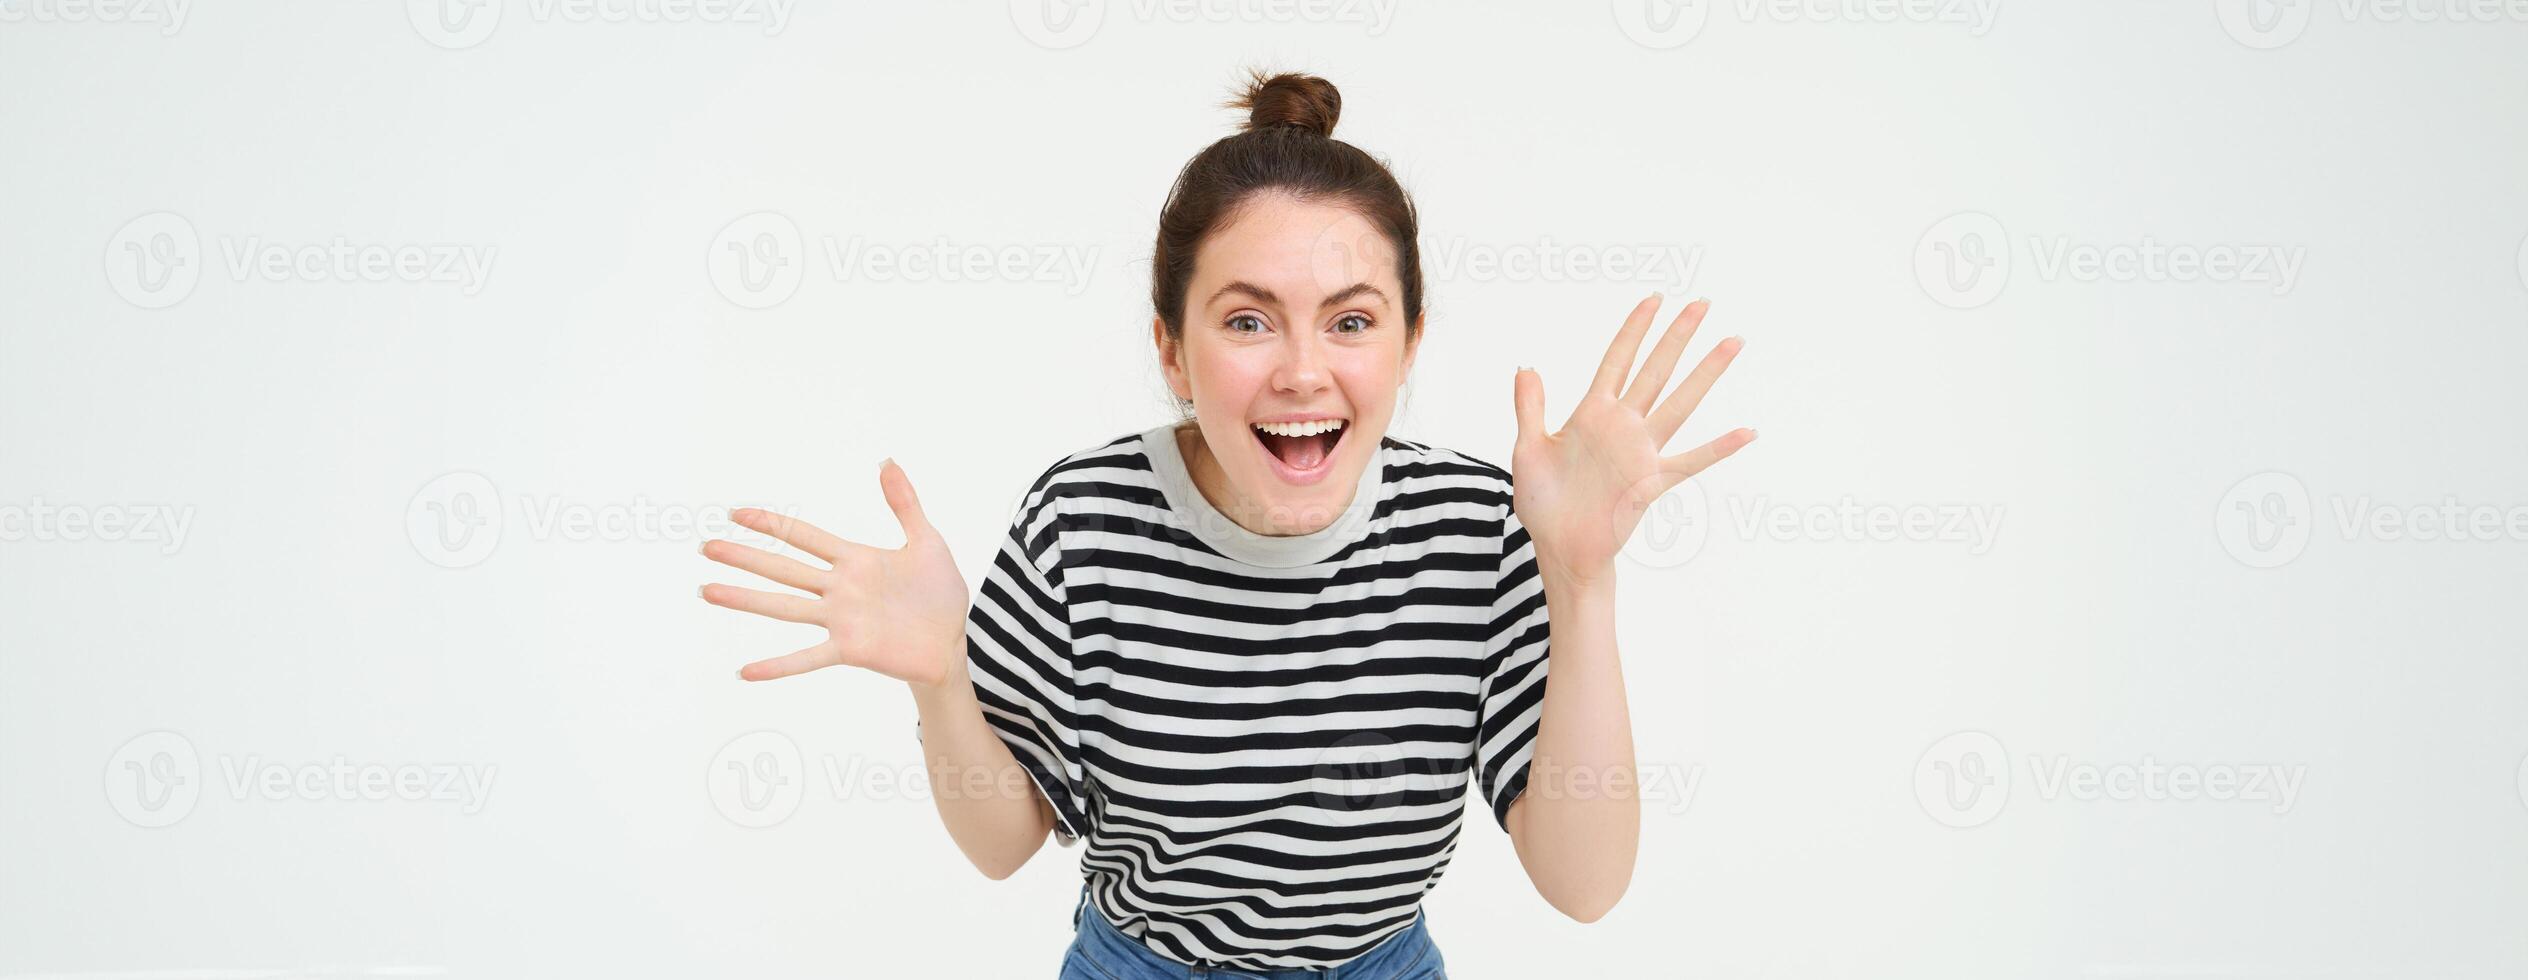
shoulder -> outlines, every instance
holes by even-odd
[[[1506,517],[1512,501],[1512,477],[1510,471],[1476,455],[1388,435],[1382,441],[1387,461],[1386,476],[1390,498],[1411,496],[1418,499],[1445,498],[1498,507]]]
[[[1146,501],[1158,493],[1150,460],[1143,447],[1144,432],[1136,432],[1114,437],[1055,459],[1032,478],[1019,503],[1018,512],[1022,523],[1041,524],[1048,518],[1091,510],[1095,501],[1110,500]]]
[[[1447,486],[1498,494],[1506,504],[1512,485],[1511,473],[1505,468],[1468,453],[1388,435],[1381,442],[1387,453],[1387,478],[1394,483],[1436,487]]]

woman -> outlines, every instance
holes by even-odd
[[[1580,922],[1603,916],[1628,885],[1640,820],[1626,699],[1614,641],[1614,559],[1651,500],[1755,438],[1742,428],[1678,456],[1661,452],[1740,347],[1725,339],[1672,392],[1660,397],[1706,306],[1688,304],[1627,383],[1659,298],[1636,305],[1566,425],[1546,431],[1540,377],[1516,374],[1513,470],[1386,434],[1424,326],[1415,212],[1386,166],[1330,135],[1340,109],[1335,87],[1310,75],[1258,76],[1238,102],[1251,121],[1187,163],[1162,211],[1153,264],[1154,340],[1169,386],[1191,416],[1063,458],[1034,481],[975,602],[901,468],[883,462],[879,482],[908,539],[902,549],[874,549],[756,509],[735,519],[833,565],[826,569],[719,540],[705,554],[816,597],[707,585],[708,602],[829,630],[824,643],[742,668],[740,678],[763,681],[841,663],[872,669],[911,686],[942,820],[966,856],[990,878],[1009,876],[1051,835],[1064,847],[1085,839],[1083,892],[1063,976],[1325,975],[1398,978],[1441,975],[1419,904],[1453,855],[1468,783],[1476,784],[1542,897]],[[1554,683],[1545,684],[1549,620]]]

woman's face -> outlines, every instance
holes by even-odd
[[[1387,429],[1414,352],[1403,317],[1394,248],[1370,222],[1341,206],[1303,202],[1284,193],[1256,196],[1200,246],[1189,287],[1181,342],[1171,346],[1160,321],[1153,324],[1167,381],[1176,395],[1192,402],[1202,441],[1187,454],[1189,470],[1207,498],[1246,529],[1267,534],[1302,534],[1324,528],[1345,509]]]

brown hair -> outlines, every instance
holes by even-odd
[[[1250,117],[1241,132],[1218,140],[1194,156],[1182,169],[1162,209],[1153,256],[1152,301],[1171,341],[1182,340],[1188,286],[1200,244],[1259,192],[1278,191],[1351,209],[1379,229],[1396,252],[1407,340],[1416,337],[1422,316],[1423,285],[1418,252],[1418,219],[1412,202],[1386,165],[1353,145],[1330,137],[1341,110],[1341,98],[1334,84],[1314,75],[1253,71],[1243,93],[1226,106],[1247,111]]]

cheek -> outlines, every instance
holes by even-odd
[[[1191,352],[1186,361],[1190,383],[1198,401],[1219,404],[1242,405],[1252,400],[1256,391],[1262,387],[1271,367],[1268,360],[1236,348],[1206,346]]]
[[[1402,380],[1401,353],[1383,347],[1346,352],[1334,365],[1334,371],[1340,379],[1346,395],[1359,408],[1365,409],[1391,401]]]

